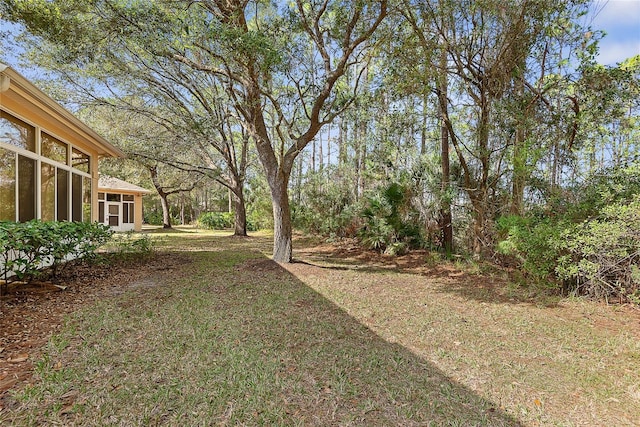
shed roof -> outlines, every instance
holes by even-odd
[[[106,191],[116,191],[133,193],[134,192],[148,194],[152,192],[144,188],[116,178],[104,175],[101,175],[99,178],[98,187],[99,191],[105,190]]]

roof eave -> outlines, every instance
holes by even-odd
[[[70,112],[59,104],[48,95],[39,89],[11,67],[0,62],[0,72],[10,79],[9,85],[15,84],[32,97],[40,102],[49,109],[72,125],[78,133],[84,134],[96,144],[98,149],[98,155],[102,157],[118,157],[123,158],[127,156],[122,150],[110,143],[87,125],[81,121]]]

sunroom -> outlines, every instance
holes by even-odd
[[[37,219],[48,221],[98,221],[98,161],[100,157],[124,157],[124,153],[112,145],[12,68],[0,63],[0,220],[17,221],[21,222]]]

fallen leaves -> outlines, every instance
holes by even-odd
[[[19,363],[24,362],[29,359],[29,354],[27,353],[19,353],[7,359],[7,362],[12,363]]]
[[[185,261],[176,255],[156,254],[145,262],[113,265],[68,265],[55,282],[41,282],[10,287],[9,293],[0,298],[0,370],[0,409],[6,391],[30,377],[33,369],[32,363],[40,358],[40,348],[46,343],[50,336],[61,328],[63,318],[68,314],[101,298],[131,289],[134,284],[158,270],[177,265]],[[59,362],[54,365],[54,369],[61,369],[63,365]]]

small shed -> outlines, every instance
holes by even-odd
[[[142,196],[152,192],[144,188],[113,177],[103,175],[99,177],[98,188],[98,221],[110,226],[115,231],[141,231],[143,217],[142,200]]]

